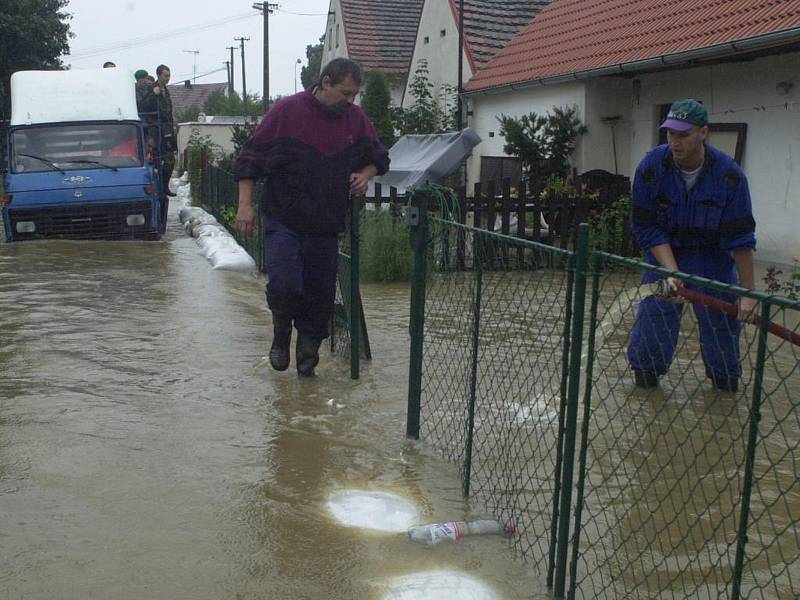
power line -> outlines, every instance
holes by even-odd
[[[142,36],[103,46],[98,46],[90,47],[78,53],[67,55],[71,58],[76,59],[86,58],[113,51],[129,48],[135,46],[141,46],[162,41],[166,38],[173,38],[222,26],[227,24],[246,19],[259,15],[258,12],[253,11],[194,25],[186,26],[172,30]]]
[[[304,13],[289,11],[278,7],[277,12],[281,13],[286,14],[297,16],[326,16],[330,13]]]
[[[221,67],[199,75],[196,75],[195,79],[205,77],[222,71],[227,70],[227,67]],[[191,74],[178,75],[173,78],[177,81],[183,81],[193,76]]]

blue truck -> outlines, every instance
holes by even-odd
[[[12,119],[3,127],[1,168],[3,174],[2,215],[5,237],[7,242],[44,238],[93,239],[159,239],[165,229],[168,200],[164,193],[165,182],[160,182],[157,151],[159,144],[152,141],[152,125],[143,121],[137,111],[134,81],[131,74],[121,69],[72,71],[24,71],[13,74],[11,80]]]

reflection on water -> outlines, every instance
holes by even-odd
[[[212,270],[193,243],[175,226],[161,243],[52,241],[0,246],[0,597],[13,599],[90,598],[138,599],[303,598],[340,599],[385,597],[391,579],[437,568],[462,571],[481,580],[503,599],[539,597],[540,584],[512,556],[504,541],[489,536],[428,549],[408,542],[404,534],[365,531],[339,526],[324,507],[331,494],[350,489],[395,493],[416,503],[424,522],[483,516],[479,506],[471,507],[461,497],[457,473],[418,445],[405,441],[408,289],[403,286],[367,286],[364,297],[375,361],[362,367],[362,381],[352,382],[345,362],[324,355],[316,380],[271,372],[264,361],[269,341],[262,282],[254,276]]]

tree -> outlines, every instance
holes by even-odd
[[[0,11],[0,108],[5,114],[9,114],[10,104],[10,75],[19,70],[46,70],[63,69],[63,64],[60,57],[69,52],[68,40],[73,36],[67,22],[71,19],[71,15],[62,11],[68,5],[68,0],[2,0],[3,7]]]
[[[318,45],[307,45],[306,52],[308,66],[303,66],[301,70],[301,82],[304,89],[308,90],[312,88],[318,81],[322,65],[321,65],[323,50],[324,35],[322,36]]]
[[[257,120],[250,121],[241,125],[235,124],[232,127],[232,134],[231,141],[234,146],[234,150],[232,158],[235,159],[240,153],[242,148],[255,132],[258,127]]]
[[[395,135],[390,108],[390,91],[385,75],[378,71],[371,71],[366,74],[365,91],[360,105],[372,122],[383,145],[390,148],[395,143]]]
[[[431,134],[455,130],[455,113],[454,87],[446,84],[441,86],[438,101],[433,94],[434,85],[430,82],[428,65],[426,60],[420,59],[408,89],[410,96],[414,99],[414,103],[408,108],[394,110],[395,128],[403,135],[408,134]]]
[[[569,174],[569,159],[575,149],[578,137],[586,133],[587,129],[576,115],[575,107],[553,107],[553,113],[542,115],[533,112],[518,118],[501,115],[498,119],[501,125],[500,133],[505,139],[504,152],[518,158],[521,162],[524,174],[529,177],[534,175],[542,178],[565,177]]]
[[[202,111],[209,115],[230,116],[244,114],[244,109],[241,97],[237,92],[229,93],[222,91],[218,91],[210,94],[204,103]],[[247,93],[248,107],[247,116],[260,116],[265,113],[263,101],[257,93],[252,94]]]

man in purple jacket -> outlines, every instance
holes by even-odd
[[[290,360],[289,351],[293,324],[298,332],[295,358],[298,375],[313,376],[320,344],[329,334],[329,325],[334,305],[338,255],[337,236],[344,231],[350,196],[363,196],[372,177],[388,170],[388,154],[365,113],[353,103],[362,85],[362,72],[358,65],[346,59],[334,59],[323,68],[318,87],[281,100],[272,108],[236,159],[233,172],[239,183],[238,231],[245,236],[252,234],[257,223],[252,203],[252,192],[256,179],[266,179],[261,203],[264,219],[264,243],[268,280],[266,297],[273,316],[274,336],[269,355],[271,366],[278,371],[287,370]]]

